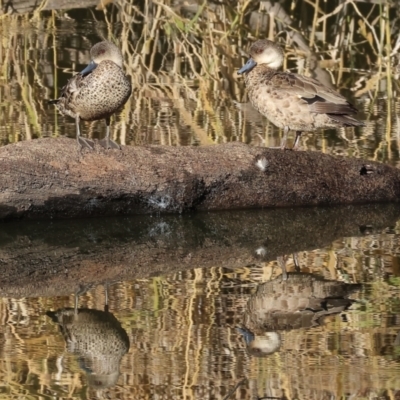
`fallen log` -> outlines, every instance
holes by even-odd
[[[158,212],[179,213],[195,210],[214,210],[259,207],[285,207],[398,201],[400,193],[400,170],[380,163],[303,151],[296,152],[254,147],[239,143],[205,147],[177,147],[149,145],[140,147],[126,146],[120,151],[97,148],[93,151],[78,150],[75,140],[64,138],[48,138],[17,143],[0,148],[0,219],[21,218],[68,218],[75,217],[132,214],[146,214]]]

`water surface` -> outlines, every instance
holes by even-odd
[[[237,398],[244,399],[265,397],[313,399],[332,398],[390,398],[400,389],[399,290],[399,228],[400,211],[396,205],[367,206],[230,212],[174,216],[133,217],[63,221],[22,221],[3,224],[0,242],[2,277],[0,311],[0,369],[2,398],[40,398],[44,397],[76,399],[93,398]],[[283,313],[275,326],[267,322],[266,308],[274,299],[265,293],[264,285],[277,284],[279,294],[285,284],[290,292],[296,292],[299,278],[303,280],[313,279],[352,284],[348,301],[337,288],[329,295],[325,308],[303,311],[311,314],[314,323],[306,324],[307,316],[299,326]],[[239,329],[246,328],[273,347],[273,351],[263,356],[251,349]],[[81,320],[54,322],[48,315],[55,311],[74,315],[75,298]],[[275,312],[283,312],[288,302],[304,302],[304,294],[311,286],[304,282],[303,296],[293,298],[288,295]],[[282,260],[286,260],[287,280],[283,281]],[[319,288],[312,297],[321,296]]]
[[[2,224],[0,234],[0,397],[6,399],[265,399],[396,399],[400,394],[399,284],[400,268],[400,209],[395,205],[373,205],[369,206],[247,211],[170,216],[160,215],[62,221],[16,221]],[[2,145],[44,137],[75,136],[75,121],[61,115],[46,101],[57,96],[68,79],[88,62],[90,46],[103,38],[114,39],[123,51],[126,72],[131,75],[135,91],[121,114],[113,120],[113,138],[126,145],[159,144],[178,146],[214,145],[237,140],[259,146],[278,146],[282,133],[247,105],[243,82],[235,73],[246,59],[246,49],[255,36],[268,37],[270,32],[285,44],[283,30],[300,32],[307,40],[324,72],[327,66],[331,83],[359,107],[364,128],[331,130],[302,136],[302,149],[369,159],[397,165],[399,134],[396,56],[389,52],[396,46],[398,8],[357,2],[336,7],[333,2],[320,2],[317,8],[304,1],[283,5],[293,24],[290,29],[277,19],[271,29],[263,11],[254,6],[237,15],[242,2],[199,5],[193,2],[117,2],[100,9],[58,10],[50,0],[33,13],[24,13],[21,3],[13,2],[20,14],[3,14],[1,20],[0,141]],[[316,71],[300,47],[286,42],[285,69],[313,75]],[[316,280],[314,293],[305,297],[312,284],[304,283],[303,296],[284,298],[272,313],[266,313],[274,298],[267,294],[269,285],[297,293],[297,279]],[[350,289],[347,297],[336,288],[321,304],[307,303],[322,296],[317,288],[339,283]],[[82,123],[83,134],[97,138],[105,134],[104,122]],[[302,303],[303,309],[289,315],[289,305]],[[322,20],[315,26],[314,9]],[[287,281],[281,268],[287,268]]]

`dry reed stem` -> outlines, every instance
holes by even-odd
[[[119,136],[122,143],[128,143],[138,136],[156,111],[152,109],[155,100],[162,97],[169,99],[190,131],[190,143],[197,137],[203,143],[211,143],[211,134],[216,141],[227,141],[226,125],[236,138],[247,138],[248,124],[239,110],[229,108],[231,94],[234,99],[243,99],[243,82],[235,76],[236,67],[240,64],[239,55],[253,39],[252,28],[246,25],[249,13],[255,10],[253,1],[240,1],[232,6],[202,2],[190,17],[184,16],[167,1],[158,0],[154,2],[146,1],[142,9],[131,1],[102,7],[107,38],[116,38],[117,24],[121,23],[118,43],[123,51],[126,69],[132,76],[137,88],[115,127],[113,134]],[[326,58],[333,68],[330,72],[338,86],[356,87],[355,96],[369,95],[373,100],[371,107],[379,100],[378,84],[387,83],[388,103],[397,96],[392,59],[400,47],[400,33],[395,24],[387,19],[390,9],[390,4],[373,5],[361,13],[358,1],[349,1],[327,9],[325,3],[309,0],[306,4],[311,11],[309,16],[311,31],[308,35],[298,29],[296,16],[290,17],[284,7],[265,0],[258,5],[258,13],[269,13],[269,22],[264,33],[258,28],[260,36],[276,37],[279,29],[284,29],[300,50],[290,54],[296,54],[296,58],[301,60],[314,50],[319,60]],[[10,108],[21,114],[25,113],[26,129],[33,135],[39,135],[43,117],[43,95],[54,97],[43,83],[42,67],[38,61],[28,64],[15,56],[17,49],[5,52],[3,45],[0,51],[2,63],[2,76],[6,76],[10,57],[14,53],[12,64],[20,63],[21,67],[14,70],[19,85],[25,87],[25,99],[22,107],[9,96],[5,98]],[[59,85],[59,62],[57,56],[59,43],[56,28],[60,16],[53,10],[43,42],[52,42],[52,55],[54,87],[55,96]],[[156,128],[168,143],[181,143],[179,129],[159,124]],[[365,53],[372,64],[366,68],[351,69],[349,63],[353,62],[349,51],[360,54],[363,63]],[[340,30],[330,45],[328,31],[331,20],[340,17]],[[1,27],[11,24],[18,27],[24,17],[6,15],[1,18]],[[393,105],[389,103],[387,121],[388,127],[396,123],[396,114],[390,114]],[[25,18],[25,22],[36,24],[43,22],[42,12],[37,12],[33,19]],[[64,124],[60,125],[57,113],[51,111],[56,131],[65,129]],[[195,109],[190,109],[181,101],[182,93],[196,105]],[[36,85],[21,78],[26,72],[29,67]],[[14,41],[23,36],[17,29],[9,30]],[[359,42],[360,34],[371,38],[370,42]],[[140,31],[136,28],[143,20],[149,21]],[[223,124],[218,117],[222,111],[227,117]],[[31,41],[27,46],[31,51],[38,45]],[[155,66],[161,50],[161,68]],[[198,115],[202,115],[203,127],[198,126]],[[392,131],[387,129],[386,138],[392,138]],[[257,140],[260,130],[251,135]],[[290,56],[288,67],[292,65],[294,59]],[[152,100],[145,99],[150,92]],[[371,45],[372,54],[367,51]],[[357,28],[357,20],[362,23]]]

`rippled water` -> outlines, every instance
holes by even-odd
[[[4,224],[0,236],[0,266],[2,273],[0,292],[0,388],[3,399],[43,397],[73,399],[132,398],[259,399],[263,398],[296,399],[355,398],[359,399],[394,398],[400,392],[400,337],[399,264],[400,232],[398,226],[400,211],[396,205],[368,206],[212,213],[183,216],[134,217],[63,221],[23,221]],[[281,268],[284,263],[286,267],[287,280]]]
[[[400,233],[399,229],[400,211],[394,204],[370,206],[251,211],[197,214],[189,216],[154,216],[62,221],[17,221],[3,224],[0,234],[0,399],[267,399],[395,399],[400,397]],[[104,11],[79,9],[66,12],[44,10],[31,15],[1,16],[0,140],[2,145],[40,137],[75,136],[74,120],[60,116],[47,100],[56,97],[64,83],[88,61],[90,47],[102,37],[115,37],[123,51],[126,71],[132,76],[134,91],[124,110],[113,122],[113,137],[123,144],[209,145],[239,140],[257,146],[278,146],[282,133],[245,103],[244,84],[235,72],[246,58],[238,46],[245,48],[251,40],[232,35],[232,49],[199,47],[204,65],[186,42],[159,35],[155,46],[148,42],[144,27],[179,27],[179,20],[170,19],[171,14],[146,15],[146,23],[118,4]],[[344,49],[345,70],[331,69],[338,88],[356,104],[366,127],[301,135],[303,149],[372,159],[398,165],[399,103],[393,81],[394,97],[389,98],[387,79],[376,73],[376,65],[365,65],[362,55],[371,56],[367,40],[352,60],[352,49]],[[106,133],[103,122],[82,124],[85,135],[98,138]],[[296,72],[301,68],[287,48],[286,66]],[[368,79],[379,79],[378,90],[368,88]]]

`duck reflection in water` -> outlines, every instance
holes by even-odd
[[[287,280],[287,270],[286,265],[288,258],[287,254],[283,256],[278,256],[277,259],[277,263],[281,269],[282,273],[282,280]],[[266,247],[264,246],[259,246],[255,251],[256,256],[260,259],[264,259],[268,260],[268,251]],[[298,254],[296,253],[292,253],[294,268],[296,272],[300,272],[301,271],[298,259]]]
[[[87,373],[88,385],[96,389],[104,389],[115,385],[118,379],[120,363],[123,356],[128,352],[130,344],[126,331],[122,328],[120,323],[108,309],[107,294],[107,286],[106,289],[106,302],[104,311],[100,310],[83,308],[78,308],[78,295],[75,296],[75,307],[60,309],[54,312],[49,310],[46,314],[59,326],[66,343],[67,351],[76,355],[79,357],[79,366]]]
[[[106,123],[106,137],[98,143],[102,146],[107,148],[121,149],[117,143],[110,139],[110,117],[124,106],[131,94],[131,82],[129,77],[123,72],[123,58],[121,52],[117,46],[108,41],[103,41],[93,46],[90,51],[92,61],[85,69],[71,78],[61,90],[61,96],[57,99],[50,101],[50,104],[55,104],[58,109],[62,114],[67,115],[75,119],[76,125],[76,137],[79,146],[94,149],[94,141],[81,137],[79,124],[80,120],[91,121],[105,119]]]
[[[311,328],[322,324],[325,317],[329,315],[339,314],[346,310],[356,301],[348,297],[361,289],[361,284],[349,284],[339,281],[329,280],[309,274],[293,273],[288,273],[286,281],[278,278],[260,285],[254,295],[249,299],[244,316],[243,326],[237,329],[243,336],[249,354],[259,357],[267,356],[279,350],[282,342],[281,334],[286,331]]]
[[[353,117],[358,110],[340,94],[315,79],[289,72],[277,71],[283,65],[284,55],[282,49],[272,41],[264,39],[255,42],[250,48],[250,57],[246,64],[237,73],[244,74],[249,100],[253,107],[279,128],[283,129],[284,135],[281,145],[282,150],[286,148],[286,140],[289,130],[297,131],[293,149],[298,150],[300,136],[303,131],[314,131],[318,129],[352,126],[364,126],[364,123]]]

